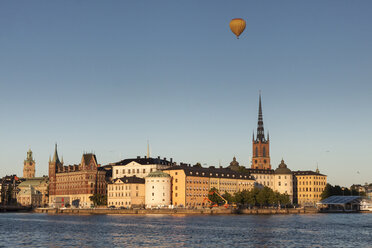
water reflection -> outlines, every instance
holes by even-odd
[[[222,216],[214,216],[200,215],[196,216],[174,215],[108,215],[86,216],[34,214],[23,214],[1,213],[0,218],[0,247],[15,247],[19,246],[38,247],[122,247],[126,246],[137,247],[197,247],[330,247],[371,247],[372,241],[372,214],[283,215],[254,216],[244,215]]]

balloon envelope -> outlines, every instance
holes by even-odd
[[[235,18],[230,21],[230,28],[233,33],[239,38],[240,34],[244,31],[246,26],[246,22],[243,19],[239,18]]]

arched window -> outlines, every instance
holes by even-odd
[[[258,148],[257,146],[255,151],[256,157],[258,157]]]
[[[263,147],[263,157],[266,157],[266,149],[267,148]]]

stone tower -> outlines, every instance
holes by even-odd
[[[262,108],[261,99],[261,93],[259,96],[259,106],[258,119],[257,134],[255,138],[254,134],[253,132],[252,145],[252,163],[251,168],[254,169],[271,169],[270,158],[269,136],[267,133],[267,138],[265,138],[263,120]]]
[[[35,162],[33,158],[31,149],[29,149],[28,153],[27,151],[27,156],[26,160],[24,160],[23,177],[27,179],[30,178],[34,178],[35,176]]]

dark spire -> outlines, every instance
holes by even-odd
[[[54,153],[52,162],[56,163],[60,163],[57,151],[57,142],[55,145],[55,152]]]
[[[264,130],[263,121],[262,107],[261,100],[261,92],[259,95],[259,109],[258,118],[257,135],[257,141],[259,141],[264,142],[265,140]]]

